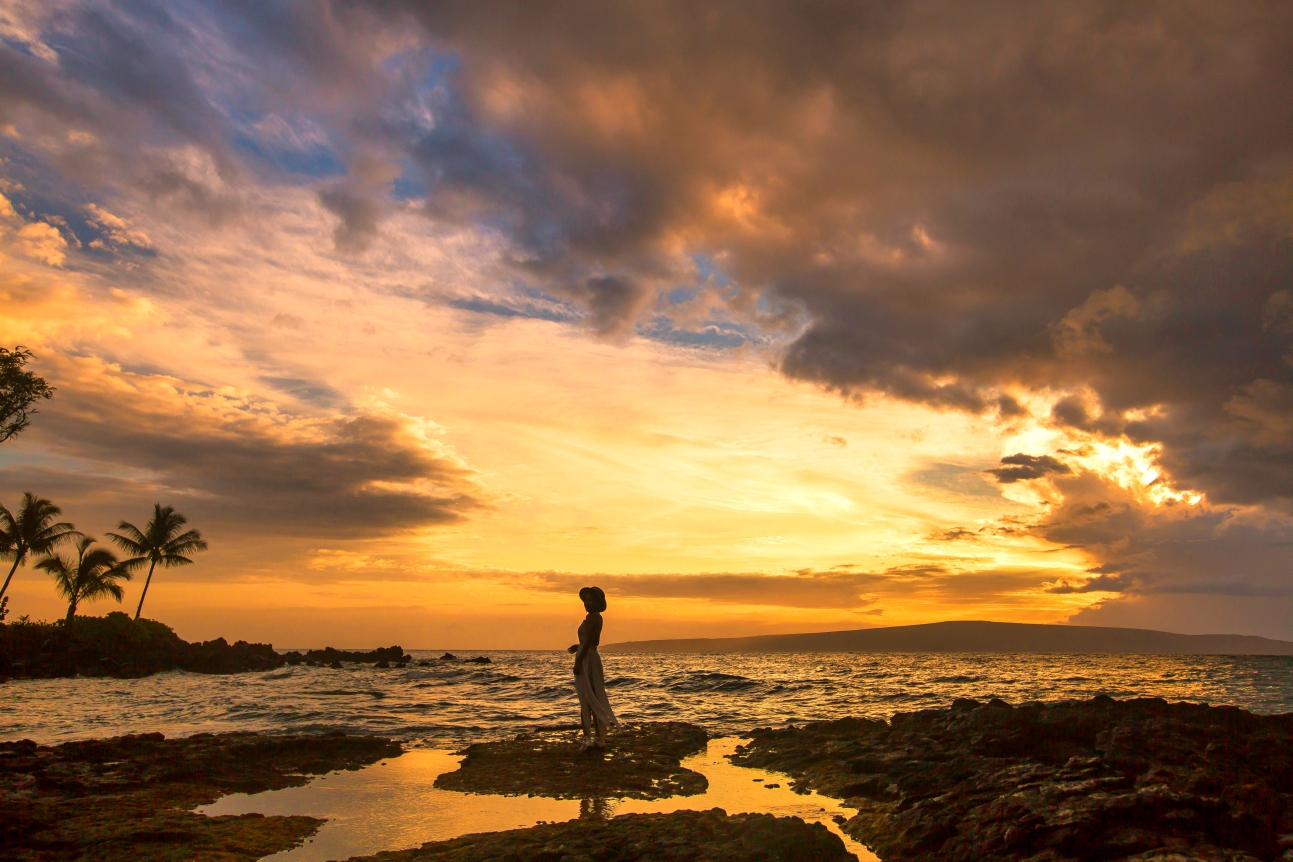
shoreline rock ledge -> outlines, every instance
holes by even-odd
[[[707,737],[705,729],[682,722],[628,722],[609,736],[606,750],[580,753],[577,727],[539,729],[508,740],[471,744],[462,753],[466,755],[457,770],[440,775],[434,782],[436,788],[467,793],[540,796],[559,799],[630,798],[647,800],[703,794],[709,785],[704,775],[681,766],[681,758],[706,749]]]
[[[781,729],[759,729],[732,757],[737,764],[790,773],[797,789],[815,789],[859,810],[842,828],[889,862],[924,860],[1033,860],[1123,860],[1141,862],[1293,860],[1293,714],[1259,716],[1235,707],[1172,703],[1159,699],[1116,700],[1100,695],[1092,700],[1010,705],[1002,701],[956,700],[950,708],[897,714],[889,722],[852,718]]]

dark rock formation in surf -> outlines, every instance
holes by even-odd
[[[342,651],[333,648],[278,654],[271,645],[238,641],[230,645],[224,638],[192,643],[180,639],[170,627],[150,619],[133,620],[122,612],[113,612],[104,617],[77,617],[70,623],[12,623],[0,626],[0,682],[7,678],[44,678],[78,676],[136,678],[174,669],[200,673],[221,674],[274,670],[283,666],[307,664],[343,668],[343,662],[403,668],[412,660],[398,645],[367,651]]]
[[[222,638],[200,643],[190,643],[178,637],[170,627],[152,620],[133,620],[123,612],[113,612],[104,617],[76,617],[71,624],[13,623],[0,626],[0,678],[39,678],[81,676],[136,678],[167,670],[179,669],[202,673],[230,673],[271,670],[282,666],[286,660],[267,644],[255,644],[239,641],[231,645]]]
[[[339,662],[345,662],[377,665],[385,661],[387,667],[394,665],[402,666],[411,660],[411,656],[406,655],[401,647],[397,645],[368,651],[352,651],[340,650],[330,647],[322,649],[313,649],[303,653],[296,651],[285,653],[283,657],[288,664],[296,665],[301,663],[321,665],[332,665]]]
[[[384,853],[351,862],[514,862],[552,862],[586,860],[601,862],[679,862],[686,859],[707,862],[845,862],[856,858],[846,851],[842,841],[820,824],[808,824],[796,817],[777,817],[767,814],[727,814],[720,809],[705,811],[681,811],[665,814],[622,815],[608,820],[584,819],[507,831],[469,835],[448,841],[425,843],[420,849]]]
[[[658,799],[676,795],[688,796],[703,793],[709,784],[703,775],[681,767],[681,758],[705,749],[708,736],[702,728],[680,722],[627,723],[609,736],[606,750],[579,753],[579,731],[573,728],[543,730],[519,735],[513,740],[472,744],[464,752],[466,756],[458,770],[439,776],[434,783],[437,788],[464,792],[540,796],[568,799],[599,797],[624,797],[640,799]]]
[[[1167,859],[1269,860],[1293,858],[1293,715],[1258,716],[1240,709],[1143,699],[1119,701],[1099,696],[1089,701],[1011,706],[1001,701],[957,700],[951,708],[896,714],[890,722],[862,719],[810,723],[800,728],[755,730],[752,741],[732,756],[737,764],[784,771],[795,777],[797,786],[840,798],[859,812],[842,827],[889,862],[924,860],[1138,860]]]
[[[0,743],[0,858],[37,862],[73,859],[131,862],[142,859],[203,859],[248,862],[298,845],[324,822],[315,818],[252,815],[207,817],[189,810],[232,792],[251,793],[305,784],[310,777],[338,769],[354,769],[402,753],[399,743],[387,739],[344,735],[338,732],[320,736],[276,736],[250,733],[204,734],[169,740],[156,733],[44,746],[26,740]]]

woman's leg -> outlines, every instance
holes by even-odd
[[[591,709],[587,704],[581,704],[581,722],[583,730],[583,735],[585,740],[589,739],[592,733],[591,724],[594,720]]]
[[[595,729],[597,744],[601,747],[605,746],[606,729],[596,715],[593,715],[592,721]]]

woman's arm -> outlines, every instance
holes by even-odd
[[[603,621],[600,614],[589,613],[586,619],[586,625],[583,630],[584,634],[577,651],[574,663],[574,674],[577,676],[581,674],[583,660],[589,649],[596,648],[599,644]]]

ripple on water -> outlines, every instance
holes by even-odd
[[[1011,702],[1083,698],[1103,693],[1118,697],[1146,696],[1234,704],[1262,713],[1293,711],[1293,657],[918,655],[632,655],[609,652],[604,655],[613,705],[621,718],[669,718],[695,722],[717,733],[736,733],[758,726],[778,726],[792,716],[817,719],[854,715],[884,719],[895,711],[942,705],[957,697],[998,697]],[[216,676],[173,672],[137,680],[81,679],[10,681],[4,688],[7,709],[0,711],[0,739],[29,738],[44,742],[155,730],[170,734],[241,729],[303,730],[324,727],[446,741],[454,746],[480,737],[508,736],[535,724],[571,723],[578,711],[566,652],[490,652],[493,664],[486,668],[426,667],[384,671],[354,664],[340,670],[302,665],[285,672]],[[413,652],[416,657],[435,661],[440,652]]]

